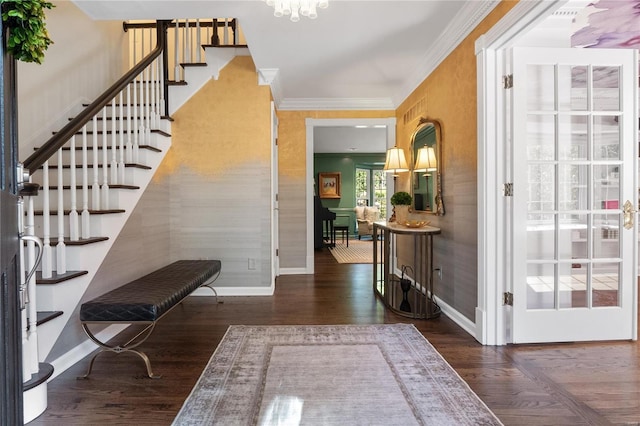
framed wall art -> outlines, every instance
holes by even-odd
[[[320,198],[341,198],[341,176],[340,172],[334,172],[330,173],[318,173],[319,189],[319,194]]]

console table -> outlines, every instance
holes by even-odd
[[[374,255],[373,268],[373,289],[375,294],[380,297],[386,306],[395,313],[404,316],[417,319],[426,319],[438,317],[441,312],[440,308],[433,299],[433,235],[440,234],[440,228],[428,226],[417,228],[412,228],[392,222],[376,221],[373,225]],[[405,262],[399,264],[399,259]]]

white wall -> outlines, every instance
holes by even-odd
[[[53,43],[46,52],[43,65],[19,62],[17,69],[19,109],[19,140],[20,150],[19,157],[22,162],[33,152],[33,147],[41,145],[51,137],[51,132],[60,129],[78,109],[83,102],[92,101],[123,74],[123,61],[125,57],[126,35],[123,30],[121,21],[93,21],[85,15],[71,1],[56,1],[53,9],[47,11],[46,26]]]

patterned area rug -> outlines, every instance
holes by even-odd
[[[356,425],[501,425],[501,423],[427,340],[410,324],[386,324],[379,325],[303,326],[230,326],[227,332],[174,421],[172,425]]]
[[[346,244],[338,243],[335,246],[329,250],[338,263],[373,263],[373,241],[369,240],[359,241],[361,240],[349,240],[349,248]]]

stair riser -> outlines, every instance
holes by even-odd
[[[124,213],[114,213],[112,214],[104,214],[100,215],[94,214],[90,216],[90,237],[100,237],[108,235],[110,226],[115,220],[114,216],[122,215]],[[58,239],[58,230],[57,215],[51,216],[49,221],[50,225],[50,240],[53,248]],[[43,225],[43,216],[36,216],[34,219],[35,232],[40,238],[44,238]],[[68,259],[67,270],[84,269],[81,264],[74,264],[72,259],[67,255]],[[66,215],[63,223],[64,227],[65,237],[69,236],[70,219]],[[79,232],[82,237],[82,211],[78,211]],[[66,250],[80,248],[89,246],[87,244],[82,246],[68,246]]]
[[[88,164],[94,164],[94,152],[97,152],[98,158],[98,163],[102,165],[104,156],[103,143],[103,136],[101,133],[98,137],[97,151],[93,149],[93,142],[91,137],[88,138],[87,151],[87,160]],[[147,145],[154,146],[156,140],[158,135],[152,134],[148,141],[141,137],[138,141],[138,163],[144,164],[150,150],[141,145]],[[83,153],[81,141],[77,138],[76,142],[75,159],[77,167],[81,165]],[[114,156],[112,146],[111,136],[107,134],[107,159],[108,163],[112,162]],[[62,154],[63,165],[71,164],[71,149],[63,149]],[[120,161],[121,150],[119,141],[118,139],[115,154],[116,161]],[[57,153],[49,161],[49,166],[58,164]],[[126,149],[128,142],[125,138],[125,161],[126,159]],[[65,147],[69,148],[68,142]]]
[[[125,167],[124,182],[116,182],[119,184],[133,185],[137,176],[141,173],[147,172],[149,170],[133,167]],[[49,185],[54,186],[58,185],[58,169],[49,169]],[[76,168],[75,174],[76,178],[76,185],[82,185],[83,168]],[[65,169],[63,175],[63,185],[70,185],[71,169]],[[94,168],[92,167],[87,169],[88,183],[90,186],[94,181]],[[42,175],[43,171],[39,169],[33,176],[33,182],[43,183]],[[98,183],[101,184],[103,180],[104,171],[102,165],[99,165],[98,169]],[[109,165],[108,172],[108,183],[111,184],[111,168]]]
[[[102,209],[117,209],[121,208],[120,194],[127,189],[109,188],[108,193],[109,202],[108,206],[102,206],[102,190],[99,195],[100,207]],[[58,210],[58,190],[50,190],[49,212]],[[63,208],[67,210],[71,210],[71,190],[66,188],[63,192]],[[76,199],[76,209],[81,209],[83,206],[83,196],[81,188],[75,191]],[[34,210],[43,210],[43,196],[34,197]],[[88,205],[91,209],[93,205],[93,192],[90,187],[88,190]]]

